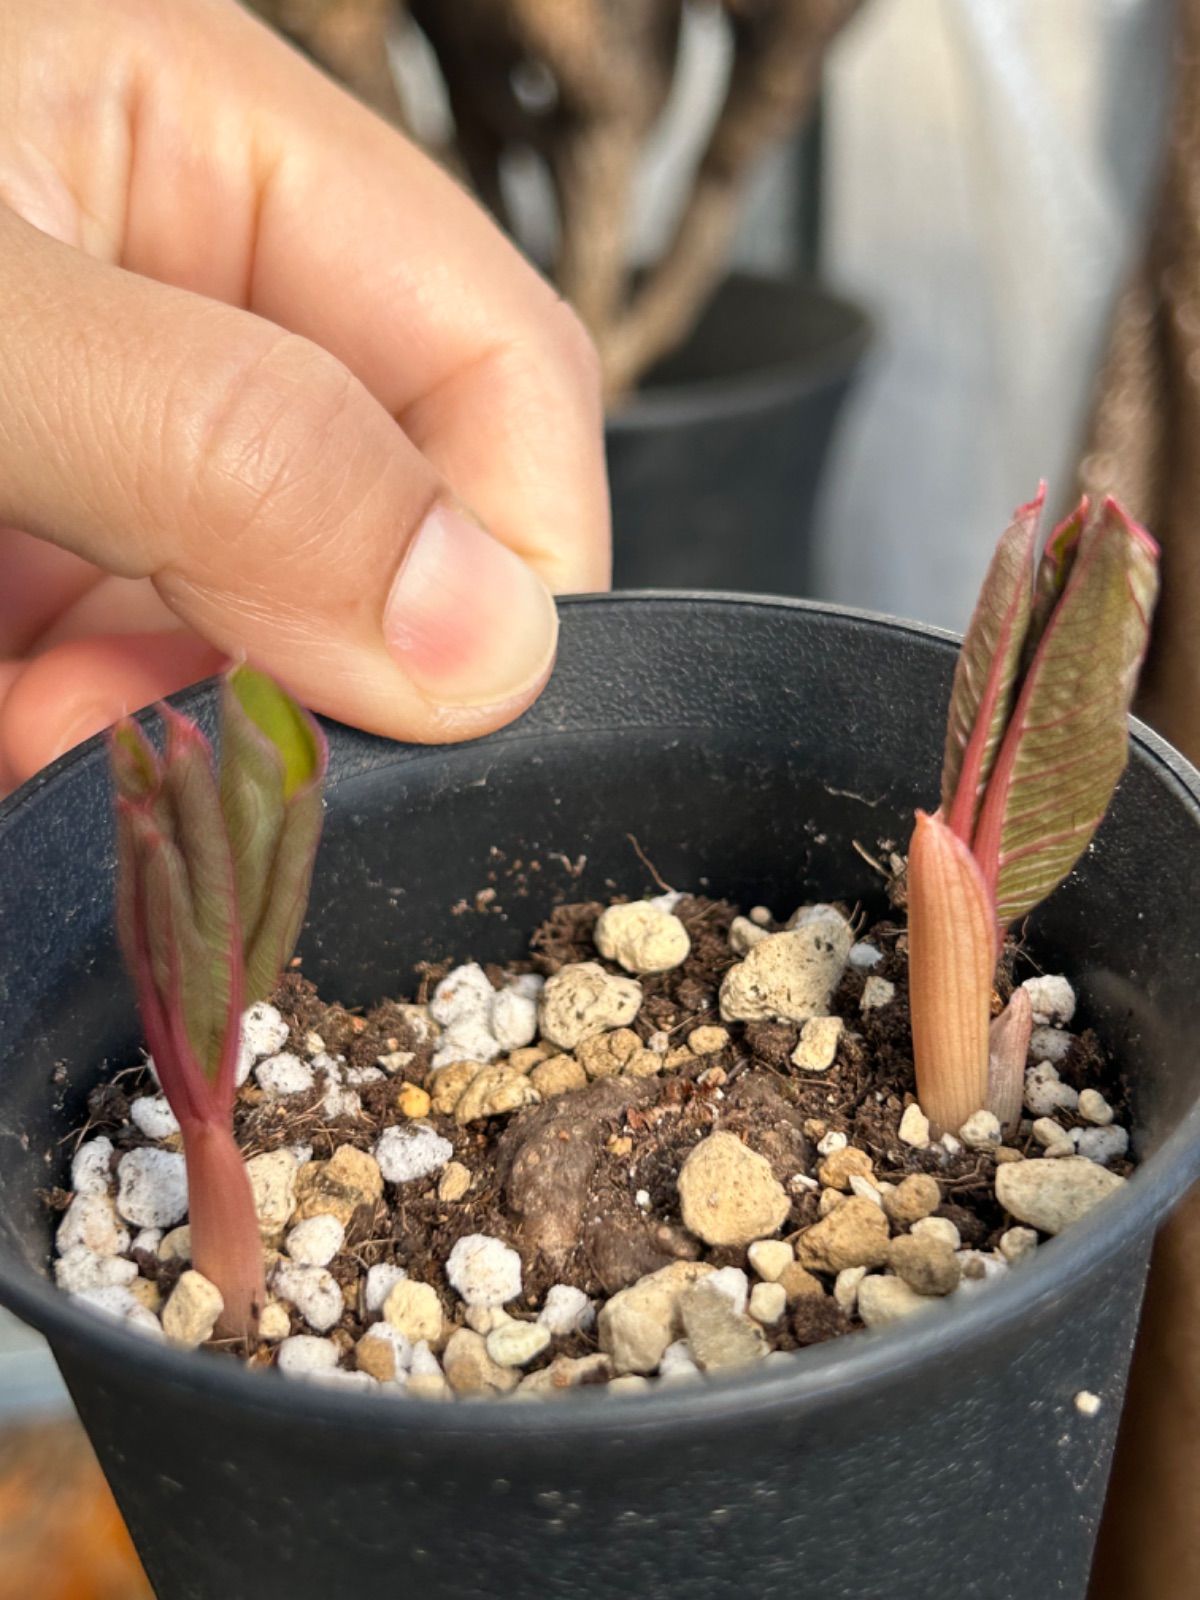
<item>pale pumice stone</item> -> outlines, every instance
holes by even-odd
[[[277,1008],[263,1000],[251,1005],[242,1015],[242,1039],[248,1050],[255,1058],[266,1057],[282,1050],[288,1039],[288,1027]]]
[[[164,1095],[142,1097],[133,1101],[130,1108],[130,1117],[135,1126],[150,1139],[163,1140],[180,1132],[180,1125]]]
[[[1076,1006],[1075,992],[1069,981],[1063,975],[1042,975],[1025,980],[1022,987],[1030,997],[1034,1023],[1038,1025],[1053,1024],[1065,1025],[1073,1019]]]
[[[211,1281],[195,1270],[183,1272],[162,1310],[162,1326],[169,1342],[182,1348],[195,1348],[209,1339],[224,1308],[223,1296]]]
[[[344,1242],[345,1228],[338,1218],[327,1212],[304,1219],[291,1228],[286,1237],[285,1248],[291,1259],[303,1265],[326,1267],[334,1259]]]
[[[93,1289],[74,1294],[72,1298],[100,1314],[114,1319],[142,1334],[161,1341],[164,1336],[159,1319],[141,1303],[128,1286],[113,1286]]]
[[[368,1268],[364,1288],[364,1305],[368,1315],[380,1315],[387,1298],[395,1284],[407,1278],[406,1270],[398,1265],[387,1263],[381,1263]]]
[[[495,995],[491,1005],[490,1018],[490,1031],[504,1053],[528,1046],[537,1037],[537,999],[522,993],[514,987],[509,987]]]
[[[547,1292],[543,1306],[538,1317],[539,1323],[555,1336],[567,1336],[573,1333],[588,1330],[595,1322],[595,1311],[591,1301],[582,1290],[568,1284],[555,1284]]]
[[[127,1152],[121,1159],[117,1170],[118,1182],[117,1207],[122,1216],[137,1227],[171,1228],[181,1221],[187,1213],[187,1182],[184,1156],[176,1152],[146,1147]]]
[[[287,1337],[279,1344],[276,1359],[276,1365],[279,1371],[289,1377],[302,1378],[330,1371],[338,1366],[339,1358],[338,1348],[330,1339],[301,1334]]]
[[[119,1255],[98,1254],[83,1244],[75,1244],[64,1252],[54,1263],[55,1282],[62,1291],[79,1294],[92,1289],[128,1286],[137,1276],[137,1267],[135,1263]]]
[[[503,1305],[520,1296],[522,1284],[521,1260],[518,1252],[492,1236],[473,1234],[459,1239],[454,1246],[446,1263],[446,1274],[451,1287],[468,1306],[496,1307]]]
[[[257,1083],[267,1094],[285,1097],[310,1091],[315,1083],[313,1067],[292,1053],[280,1053],[268,1057],[258,1062],[253,1072]]]
[[[281,1258],[271,1276],[271,1286],[276,1295],[293,1306],[308,1325],[318,1334],[325,1333],[339,1321],[345,1308],[342,1290],[330,1273],[322,1267],[305,1265]]]
[[[97,1255],[117,1255],[129,1248],[130,1234],[122,1224],[113,1202],[105,1192],[75,1194],[57,1228],[56,1243],[59,1251],[65,1254],[74,1247],[83,1246]]]
[[[76,1151],[71,1163],[71,1186],[76,1194],[109,1194],[113,1184],[111,1163],[114,1147],[111,1140],[105,1136],[99,1136],[81,1144]]]
[[[597,962],[567,964],[545,983],[539,1006],[539,1021],[543,1037],[566,1050],[572,1050],[583,1041],[634,1022],[641,1005],[643,994],[640,984],[633,980],[610,975]]]
[[[678,917],[646,901],[607,907],[597,919],[593,939],[601,955],[636,975],[661,973],[680,966],[690,953],[690,939],[686,929]]]
[[[853,939],[849,924],[836,912],[789,931],[767,935],[749,951],[743,960],[725,972],[720,991],[720,1008],[723,1021],[801,1021],[828,1014],[831,994],[843,971]]]
[[[443,1169],[453,1156],[453,1145],[426,1122],[388,1127],[374,1146],[374,1155],[384,1179],[392,1184],[406,1184],[429,1176]]]
[[[486,1018],[490,1011],[495,992],[485,972],[477,963],[466,963],[451,970],[436,986],[429,1004],[429,1012],[434,1021],[445,1027],[465,1017],[476,1015]]]

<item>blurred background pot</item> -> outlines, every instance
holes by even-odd
[[[668,587],[676,585],[797,595],[810,594],[814,581],[813,522],[818,493],[839,417],[870,340],[869,322],[859,308],[814,283],[740,274],[726,279],[684,345],[648,372],[637,394],[610,413],[606,434],[614,529],[614,584],[619,588]]]
[[[1136,1086],[1135,1139],[1143,1164],[1126,1189],[991,1292],[900,1329],[830,1342],[737,1380],[624,1397],[578,1391],[548,1404],[434,1404],[330,1392],[148,1342],[75,1306],[46,1279],[52,1220],[38,1192],[62,1177],[63,1147],[106,1063],[129,1059],[139,1038],[112,935],[112,845],[104,751],[94,742],[62,760],[0,809],[0,1298],[47,1335],[161,1600],[293,1599],[420,1590],[447,1600],[792,1597],[800,1586],[829,1600],[924,1599],[931,1591],[996,1600],[1029,1590],[1083,1600],[1153,1231],[1200,1166],[1200,1090],[1192,1067],[1200,980],[1200,907],[1181,870],[1200,834],[1200,776],[1150,734],[1138,734],[1130,770],[1085,865],[1032,919],[1030,948],[1078,981],[1082,1015],[1120,1055]],[[913,805],[934,795],[954,648],[945,637],[915,626],[781,601],[631,595],[566,603],[560,665],[543,699],[519,724],[469,746],[412,749],[333,727],[328,830],[301,949],[307,975],[351,1005],[398,991],[415,960],[444,954],[509,959],[556,900],[644,887],[631,833],[668,881],[757,904],[834,896],[878,904],[876,882],[852,843],[904,838]],[[498,916],[455,916],[496,871]],[[525,897],[504,867],[516,858],[543,862]],[[213,695],[202,688],[180,701],[211,728]],[[1083,1390],[1101,1397],[1094,1416],[1073,1403]]]

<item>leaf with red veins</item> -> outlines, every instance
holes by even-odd
[[[1154,541],[1109,499],[1094,522],[1078,536],[1065,588],[1044,630],[1025,679],[984,798],[972,847],[994,899],[1001,930],[1029,912],[1068,874],[1100,825],[1127,758],[1129,708],[1146,646],[1158,585],[1158,551]]]
[[[1018,509],[995,551],[960,652],[953,682],[942,771],[942,814],[955,834],[966,843],[971,842],[982,799],[1015,701],[1032,608],[1034,563],[1038,524],[1045,497],[1044,483],[1033,501]]]

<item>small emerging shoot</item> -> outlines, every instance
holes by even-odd
[[[954,1131],[985,1105],[1008,1127],[1019,1117],[1024,1065],[1033,1018],[1017,998],[990,1024],[993,972],[1006,929],[1029,912],[1066,877],[1090,842],[1105,813],[1127,758],[1129,712],[1158,588],[1158,548],[1111,498],[1090,518],[1086,499],[1051,535],[1039,561],[1035,547],[1044,490],[1017,514],[997,547],[959,657],[950,702],[939,811],[918,814],[908,862],[910,997],[918,1096],[925,1114],[942,1129]]]
[[[134,982],[144,1032],[164,1093],[181,1127],[187,1170],[193,1264],[220,1289],[225,1306],[218,1329],[227,1337],[253,1334],[265,1299],[262,1250],[250,1183],[231,1128],[242,1009],[269,995],[294,947],[303,919],[322,820],[322,788],[327,756],[324,738],[312,718],[267,676],[243,664],[228,672],[220,689],[221,759],[218,778],[211,748],[199,728],[164,704],[158,708],[167,735],[161,756],[130,717],[117,724],[110,736],[110,760],[115,789],[118,851],[117,924],[123,955]]]

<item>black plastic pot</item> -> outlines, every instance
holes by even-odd
[[[686,344],[650,372],[638,394],[607,421],[607,451],[613,504],[615,584],[620,588],[680,586],[800,595],[813,592],[812,520],[819,487],[838,418],[869,341],[870,327],[862,310],[815,284],[735,275],[725,281]]]
[[[1200,909],[1190,868],[1200,839],[1200,775],[1142,730],[1123,786],[1084,869],[1050,900],[1031,930],[1034,951],[1079,979],[1085,1016],[1119,1052],[1136,1084],[1136,1142],[1144,1164],[1123,1192],[986,1294],[895,1330],[837,1340],[740,1379],[623,1398],[579,1391],[553,1403],[430,1404],[323,1391],[149,1343],[80,1309],[46,1282],[50,1224],[36,1191],[62,1177],[62,1145],[107,1057],[127,1059],[138,1038],[110,927],[112,848],[103,753],[95,743],[69,756],[0,809],[0,1298],[48,1336],[161,1600],[302,1600],[417,1593],[452,1600],[588,1600],[821,1596],[823,1600],[923,1600],[930,1593],[989,1600],[1082,1600],[1154,1228],[1200,1168],[1195,1040],[1200,1001]],[[914,626],[784,602],[645,596],[568,602],[559,669],[541,702],[520,724],[476,744],[447,749],[407,749],[335,727],[328,827],[303,948],[305,969],[332,994],[360,1003],[397,990],[419,957],[510,957],[555,898],[647,887],[630,833],[670,881],[786,908],[809,896],[876,897],[874,878],[851,844],[904,839],[913,805],[934,795],[953,644]],[[500,916],[452,916],[496,872]],[[542,862],[527,891],[506,870],[516,858]],[[1084,1389],[1102,1397],[1099,1415],[1084,1417],[1072,1401]],[[212,698],[202,691],[182,701],[211,722]]]

